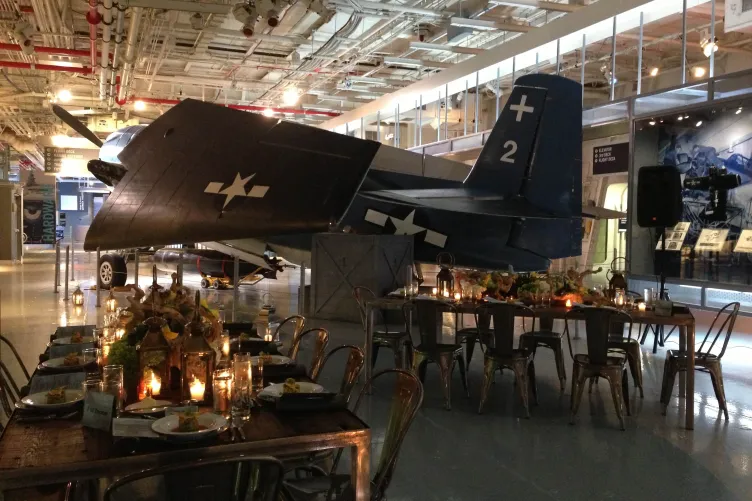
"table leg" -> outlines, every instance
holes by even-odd
[[[369,435],[359,440],[358,443],[351,447],[352,466],[351,476],[351,480],[355,493],[355,501],[370,501],[370,432]]]
[[[687,329],[685,326],[681,326],[679,330],[679,349],[682,353],[687,351]],[[679,378],[679,390],[678,392],[679,398],[684,398],[686,389],[686,372],[680,371],[678,376]]]
[[[687,356],[686,393],[686,398],[685,402],[686,408],[686,427],[689,431],[694,429],[694,393],[695,371],[695,326],[692,324],[686,327],[686,343],[689,348]]]
[[[372,354],[373,342],[374,320],[375,311],[373,307],[367,304],[366,307],[366,330],[364,351],[365,357],[365,378],[366,382],[370,380],[372,376]],[[370,395],[370,386],[366,390]]]

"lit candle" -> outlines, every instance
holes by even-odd
[[[618,295],[616,299],[616,304],[619,306],[623,306],[624,304],[624,296],[622,295]]]
[[[461,300],[462,296],[460,292],[456,292],[454,295],[454,299],[458,301]]]
[[[273,337],[272,334],[268,333],[264,335],[264,341],[267,342],[271,342],[273,341]]]
[[[160,394],[161,389],[161,379],[152,371],[151,377],[151,381],[149,382],[149,386],[152,396]]]
[[[435,286],[433,289],[432,287],[432,295],[436,296],[438,294],[438,290]]]
[[[125,329],[121,327],[121,328],[116,329],[115,333],[115,337],[118,339],[122,339],[122,338],[125,334]]]
[[[638,310],[643,312],[646,311],[646,304],[644,302],[640,302],[639,304],[638,302]]]
[[[230,341],[229,337],[224,337],[224,339],[222,345],[222,353],[225,357],[229,357],[230,349]]]
[[[443,292],[443,296],[446,298],[449,298],[450,296],[449,291],[445,289]]]
[[[189,386],[191,399],[197,401],[202,401],[204,398],[205,388],[205,384],[203,383],[194,376],[192,381]]]
[[[571,308],[572,306],[572,304],[571,299],[567,299],[565,304],[566,308]]]

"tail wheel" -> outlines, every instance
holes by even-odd
[[[205,289],[210,287],[210,283],[208,279],[206,278],[202,278],[200,284],[201,288],[203,288]]]
[[[220,289],[221,284],[220,281],[221,280],[214,280],[211,285],[212,288],[215,289]]]
[[[98,269],[98,279],[99,287],[104,290],[125,285],[127,281],[127,269],[125,261],[122,256],[106,254],[100,258]]]

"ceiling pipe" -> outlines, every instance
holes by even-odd
[[[85,57],[90,56],[90,51],[52,47],[42,46],[34,46],[33,49],[35,53],[40,53],[69,56],[80,57]],[[4,43],[0,43],[0,50],[17,51],[22,51],[22,47],[16,44]]]
[[[135,56],[143,11],[143,7],[134,7],[132,10],[126,42],[126,51],[124,57],[124,65],[121,77],[120,87],[118,91],[118,95],[116,100],[117,104],[122,106],[126,101],[127,91],[131,82],[131,75],[135,61]]]
[[[117,18],[115,32],[115,44],[113,49],[110,79],[110,85],[108,102],[108,106],[111,107],[117,98],[116,81],[119,82],[119,75],[117,75],[120,63],[120,46],[123,39],[124,25],[124,8],[120,8],[119,4],[115,4],[117,11]]]
[[[358,1],[356,6],[365,9],[414,14],[429,17],[449,17],[454,14],[454,11],[448,10],[437,10],[394,4],[366,1]],[[338,0],[331,0],[327,3],[331,6],[333,5],[353,8],[353,3]]]
[[[489,4],[494,5],[498,5],[528,8],[536,8],[544,10],[563,12],[569,13],[578,10],[584,6],[571,3],[562,3],[538,0],[489,0]]]
[[[107,99],[108,84],[109,65],[111,32],[111,27],[113,19],[112,12],[113,4],[113,0],[103,0],[102,4],[103,10],[102,22],[103,22],[100,65],[99,72],[99,98],[102,103]]]
[[[97,66],[96,59],[97,51],[96,47],[97,33],[97,26],[101,21],[101,17],[97,9],[97,0],[89,0],[89,10],[86,15],[86,19],[89,24],[90,53],[91,67],[94,68]]]
[[[254,105],[225,104],[227,105],[221,105],[236,110],[263,112],[265,110],[270,109],[275,113],[302,115],[313,115],[331,117],[337,117],[341,113],[316,110],[309,110],[293,108],[286,108],[270,107]],[[182,101],[174,99],[163,99],[143,97],[132,97],[127,100],[130,102],[140,101],[149,104],[177,105]]]
[[[53,71],[83,74],[92,74],[92,68],[88,67],[72,67],[47,64],[41,64],[11,61],[4,61],[0,60],[0,67],[4,67],[26,69],[46,71]]]

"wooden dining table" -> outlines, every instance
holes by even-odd
[[[335,448],[349,448],[351,452],[351,475],[356,501],[370,500],[370,453],[371,433],[368,425],[347,409],[308,411],[277,411],[271,406],[263,405],[252,410],[250,419],[242,425],[244,440],[232,441],[229,432],[219,434],[216,438],[190,444],[177,444],[158,439],[113,437],[110,433],[84,427],[79,419],[25,423],[19,421],[19,412],[14,411],[0,438],[0,500],[26,500],[36,488],[73,481],[119,477],[145,469],[203,459],[214,459],[253,455],[269,455],[277,457],[287,457]]]
[[[648,325],[677,326],[679,331],[679,350],[687,352],[687,369],[684,381],[680,380],[679,391],[679,396],[685,398],[685,427],[689,430],[694,429],[694,410],[695,320],[691,312],[678,313],[668,316],[659,315],[653,310],[642,311],[629,309],[623,310],[633,318],[633,325],[641,324]],[[411,300],[401,297],[381,297],[366,302],[366,312],[367,316],[364,351],[366,360],[371,360],[375,319],[377,311],[402,311],[405,304]],[[577,308],[569,308],[562,306],[533,307],[534,315],[539,318],[564,319],[567,314],[569,319],[576,320],[583,320],[585,315],[577,312]],[[474,314],[478,306],[485,303],[463,301],[451,302],[458,314]],[[372,370],[371,364],[365,364],[365,380],[370,380]],[[520,316],[528,316],[521,309]],[[408,317],[408,324],[412,323]]]

